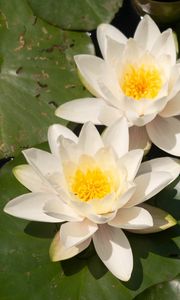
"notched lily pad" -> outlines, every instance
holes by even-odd
[[[28,147],[46,140],[48,126],[60,120],[54,116],[54,110],[61,104],[72,99],[84,97],[88,95],[79,80],[73,58],[73,55],[80,53],[94,53],[93,45],[88,35],[84,33],[67,32],[50,25],[34,16],[30,8],[25,0],[0,0],[0,85],[0,158],[17,155],[21,149]]]

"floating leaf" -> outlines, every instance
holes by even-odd
[[[82,0],[77,0],[73,2],[70,0],[45,0],[47,1],[39,0],[28,0],[35,14],[40,17],[44,19],[52,24],[59,26],[61,28],[71,30],[90,30],[94,29],[101,23],[110,23],[116,13],[122,5],[123,0],[90,0],[86,1]]]
[[[60,120],[54,116],[54,111],[57,106],[68,100],[75,98],[84,97],[88,95],[79,81],[73,59],[73,55],[79,53],[93,53],[93,46],[89,37],[84,33],[66,32],[52,26],[41,20],[34,17],[30,8],[25,0],[0,0],[0,91],[0,158],[16,155],[21,149],[46,140],[48,126]]]
[[[168,282],[164,282],[154,286],[148,289],[144,292],[135,298],[135,300],[145,300],[143,299],[150,300],[171,300],[169,299],[175,300],[179,300],[180,290],[180,275]]]

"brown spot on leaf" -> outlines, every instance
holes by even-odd
[[[55,101],[49,101],[48,104],[56,108],[59,106]]]
[[[39,82],[37,82],[40,87],[43,88],[47,88],[49,86],[46,84],[42,83],[38,81]]]
[[[21,65],[16,71],[16,73],[17,75],[21,73],[23,69],[23,67]]]

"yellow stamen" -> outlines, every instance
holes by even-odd
[[[84,172],[82,170],[78,169],[76,171],[74,177],[73,175],[73,179],[71,187],[72,192],[82,201],[88,201],[92,199],[100,199],[104,197],[112,191],[113,181],[111,176],[109,174],[97,167],[93,169],[89,169]]]
[[[122,76],[120,81],[120,85],[125,95],[134,99],[134,100],[147,99],[151,99],[155,98],[158,94],[162,86],[162,81],[161,77],[160,72],[156,66],[152,65],[145,65],[143,64],[139,67],[133,66],[135,65],[129,64],[125,69]]]

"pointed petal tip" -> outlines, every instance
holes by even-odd
[[[84,59],[90,57],[96,57],[94,55],[86,54],[77,54],[79,55],[74,55],[74,60],[77,65],[78,65],[79,61],[82,59]]]
[[[141,229],[129,230],[130,231],[139,234],[147,234],[159,232],[163,231],[172,227],[176,225],[177,223],[177,222],[172,215],[162,209],[150,205],[145,203],[144,202],[141,206],[147,210],[151,215],[153,219],[153,226],[148,228]]]
[[[176,225],[177,225],[177,221],[172,215],[168,214],[165,218],[165,219],[167,222],[167,223],[161,226],[160,227],[161,230],[165,230]]]
[[[26,166],[26,164],[22,164],[24,165],[19,165],[14,167],[12,170],[13,175],[18,179],[18,174],[20,173],[24,166]]]

